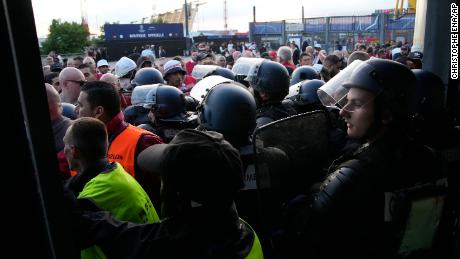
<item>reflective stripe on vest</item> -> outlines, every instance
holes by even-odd
[[[245,225],[249,227],[254,234],[254,240],[252,246],[252,247],[249,253],[245,258],[246,259],[263,259],[263,252],[261,244],[256,232],[253,229],[249,224],[242,219],[240,218],[241,221],[244,222]]]
[[[129,124],[127,128],[122,131],[110,144],[108,151],[107,157],[109,161],[113,162],[117,162],[122,165],[126,172],[127,172],[134,177],[135,175],[135,155],[136,149],[138,142],[142,135],[151,133],[142,129],[136,127]]]

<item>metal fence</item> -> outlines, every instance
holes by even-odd
[[[343,46],[348,50],[352,50],[356,43],[370,44],[375,43],[383,44],[391,39],[398,41],[408,42],[412,42],[413,38],[413,32],[415,21],[415,14],[407,14],[398,19],[393,19],[392,15],[387,13],[381,13],[372,15],[358,16],[342,16],[326,17],[306,18],[303,20],[290,20],[250,23],[250,40],[255,41],[258,45],[265,44],[270,48],[275,49],[289,41],[303,42],[305,40],[309,41],[310,45],[317,43],[321,44],[325,50],[332,51],[338,43]]]

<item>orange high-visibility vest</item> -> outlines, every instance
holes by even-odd
[[[152,134],[145,130],[136,127],[129,124],[127,128],[123,130],[120,134],[113,139],[109,146],[107,157],[110,162],[117,162],[122,165],[126,172],[135,177],[135,154],[139,139],[146,134]]]

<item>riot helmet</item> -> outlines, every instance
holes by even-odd
[[[229,79],[234,81],[235,79],[235,75],[232,70],[228,69],[229,68],[217,67],[213,72],[205,76],[216,75],[218,75]]]
[[[197,107],[199,103],[196,99],[191,96],[187,96],[186,94],[185,99],[185,105],[186,111],[196,112],[197,111]]]
[[[194,66],[192,71],[191,74],[195,79],[200,80],[207,76],[209,74],[213,72],[219,66],[215,65],[206,65],[198,64]]]
[[[192,72],[192,76],[198,80],[200,80],[206,77],[213,75],[218,75],[227,78],[231,80],[235,80],[235,74],[230,69],[224,68],[214,65],[195,65]]]
[[[144,101],[149,91],[155,87],[155,85],[149,84],[145,85],[140,85],[134,88],[132,93],[131,96],[131,105],[134,106],[142,106],[144,103]]]
[[[184,203],[189,209],[190,201],[194,201],[201,206],[227,208],[232,205],[236,194],[243,186],[243,167],[239,153],[224,137],[221,133],[210,131],[201,131],[190,129],[181,130],[168,144],[159,144],[149,147],[139,154],[137,163],[142,170],[162,177],[162,196],[174,195],[174,204],[171,204],[171,199],[166,199],[162,209],[165,215],[174,215],[179,205]],[[180,204],[176,202],[179,198]]]
[[[433,73],[429,71],[419,69],[415,69],[411,71],[413,72],[417,80],[416,98],[417,100],[416,113],[423,116],[432,116],[444,110],[445,90],[446,90],[442,81],[440,77]]]
[[[294,71],[292,74],[290,84],[291,86],[305,80],[310,79],[308,80],[316,79],[320,79],[320,77],[316,70],[311,66],[301,66],[294,70]]]
[[[199,103],[203,100],[207,93],[215,86],[222,83],[226,82],[230,83],[234,81],[227,78],[221,76],[215,75],[210,75],[212,76],[208,76],[201,80],[194,86],[190,92],[190,96],[192,97]]]
[[[144,85],[149,85],[153,84],[164,83],[163,77],[161,73],[161,72],[154,68],[150,67],[144,67],[139,70],[136,74],[134,78],[131,83],[134,87]]]
[[[72,120],[75,120],[77,117],[77,113],[76,115],[75,110],[76,106],[70,103],[63,102],[61,103],[62,107],[62,115]]]
[[[255,91],[268,93],[272,96],[282,100],[288,94],[289,88],[289,74],[285,67],[279,63],[263,59],[262,58],[263,61],[259,63],[254,64],[251,68],[245,80],[249,82],[250,85]]]
[[[346,104],[346,97],[349,89],[343,87],[343,85],[350,77],[353,72],[363,61],[361,60],[356,60],[341,71],[334,77],[318,89],[318,96],[323,105],[329,107],[334,107],[339,108]]]
[[[383,112],[383,110],[389,111],[393,119],[401,121],[408,119],[408,114],[413,114],[416,100],[415,95],[416,79],[413,73],[405,66],[397,62],[381,59],[370,59],[359,64],[351,74],[350,78],[343,84],[343,88],[347,89],[354,88],[362,89],[370,92],[376,95],[375,103],[377,111]]]
[[[185,98],[184,94],[180,90],[175,87],[161,84],[156,84],[147,94],[145,100],[143,104],[143,107],[151,110],[155,116],[155,118],[161,121],[184,121],[186,117],[185,112]]]
[[[209,130],[220,132],[234,145],[245,144],[252,133],[256,125],[256,104],[254,98],[248,90],[241,84],[234,82],[232,83],[222,83],[215,86],[210,90],[198,108],[199,123],[202,128]]]
[[[294,97],[294,101],[298,104],[305,105],[311,105],[321,103],[318,96],[317,91],[321,86],[325,84],[325,82],[321,80],[317,79],[312,79],[314,80],[306,80],[301,82],[299,86],[299,94]]]
[[[243,80],[248,76],[249,72],[254,65],[257,64],[261,63],[261,62],[266,59],[260,58],[254,58],[240,57],[235,63],[232,67],[232,71],[235,75],[235,81],[241,83],[246,86],[249,86],[249,83],[247,81]]]

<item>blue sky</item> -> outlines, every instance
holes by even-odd
[[[227,0],[228,10],[228,29],[236,29],[243,32],[248,30],[248,24],[252,19],[252,6],[256,5],[256,21],[262,21],[300,19],[302,4],[305,9],[305,17],[312,17],[342,15],[363,15],[372,13],[375,9],[389,9],[394,7],[396,1],[380,0],[320,0],[316,1],[308,0],[303,1],[295,0]],[[96,33],[98,27],[107,22],[113,22],[128,23],[132,21],[139,21],[144,17],[149,17],[154,13],[160,13],[183,7],[183,0],[95,0],[86,0],[87,13],[91,32]],[[52,19],[60,19],[64,21],[81,21],[80,0],[32,0],[37,31],[39,37],[45,37]],[[206,3],[200,6],[192,30],[222,30],[224,26],[223,13],[224,0],[200,0]]]

